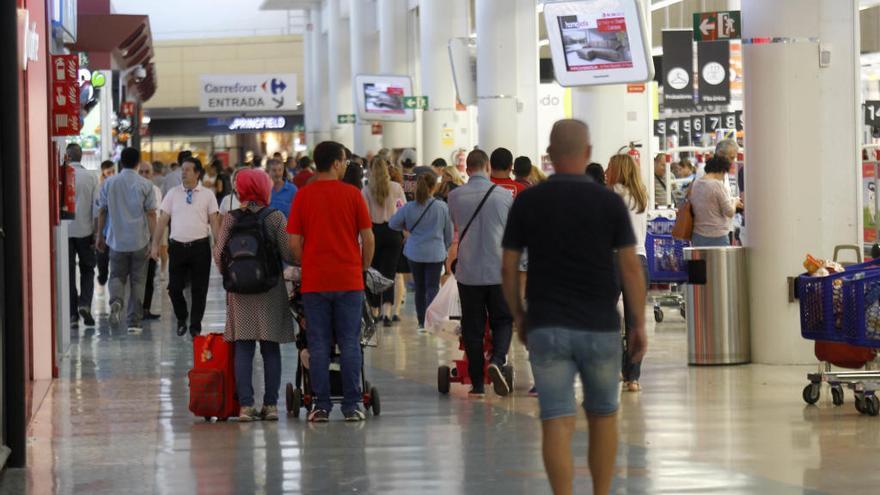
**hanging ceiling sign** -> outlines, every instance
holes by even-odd
[[[730,44],[726,41],[721,42],[698,42],[699,102],[703,104],[726,105],[731,102],[730,79]]]
[[[654,68],[646,28],[639,0],[604,0],[600,1],[564,1],[544,4],[544,15],[556,78],[561,86],[579,86],[646,82],[653,79]]]
[[[200,80],[200,110],[204,112],[235,112],[297,110],[296,80],[296,74],[244,74],[242,75],[201,75]]]
[[[693,25],[694,41],[715,41],[722,40],[739,39],[741,35],[741,15],[740,11],[723,11],[719,12],[693,13]]]
[[[693,56],[692,35],[690,30],[664,30],[662,34],[663,58],[663,87],[664,107],[668,109],[694,109]]]

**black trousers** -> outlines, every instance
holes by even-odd
[[[154,282],[157,266],[157,261],[151,258],[148,263],[147,280],[146,278],[145,291],[143,301],[144,314],[151,312],[151,307],[154,290]]]
[[[108,247],[104,252],[97,251],[96,255],[97,257],[97,263],[98,275],[97,280],[100,285],[103,286],[107,284],[109,277],[109,253],[110,251]]]
[[[374,223],[372,228],[375,239],[375,251],[371,266],[377,270],[385,277],[394,280],[396,275],[403,244],[403,238],[402,233],[392,230],[387,223],[378,224]],[[378,295],[370,294],[370,304],[375,307],[380,307],[382,303],[386,303],[390,304],[394,302],[394,284],[388,290]]]
[[[493,349],[490,358],[490,362],[500,367],[506,363],[507,355],[511,344],[513,319],[504,297],[501,285],[479,286],[471,286],[458,283],[462,314],[461,324],[462,338],[469,363],[469,374],[475,388],[483,388],[483,372],[484,363],[483,338],[488,314],[488,321],[491,332]]]
[[[185,324],[189,318],[189,328],[192,334],[201,331],[201,323],[205,310],[209,282],[212,254],[208,237],[193,242],[185,243],[178,242],[172,239],[169,243],[169,276],[168,291],[173,307],[175,315],[179,323]],[[184,290],[188,284],[191,288],[192,308],[188,310]]]
[[[94,275],[96,260],[93,236],[68,238],[69,262],[70,315],[76,315],[79,308],[87,308],[90,312],[94,289]],[[77,257],[80,275],[80,283],[78,292],[76,280]]]

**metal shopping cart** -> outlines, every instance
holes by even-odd
[[[686,317],[686,311],[684,297],[681,291],[681,285],[687,281],[687,266],[683,256],[683,250],[690,243],[674,239],[671,234],[675,221],[661,216],[648,222],[646,241],[647,264],[650,283],[653,287],[669,287],[665,291],[652,296],[655,321],[659,323],[664,320],[663,307],[677,307],[682,317]]]
[[[810,383],[803,390],[802,397],[807,404],[815,404],[820,399],[821,383],[830,384],[833,405],[838,406],[844,403],[844,386],[853,390],[855,397],[855,407],[860,413],[875,416],[880,415],[880,399],[876,396],[880,387],[880,371],[868,369],[833,372],[828,358],[823,356],[823,349],[837,349],[839,354],[848,355],[853,367],[869,366],[876,356],[876,349],[880,348],[880,259],[864,263],[859,263],[846,267],[844,272],[832,274],[824,277],[799,276],[797,283],[797,293],[800,309],[801,333],[804,338],[816,341],[816,355],[821,361],[818,373],[809,373],[807,377]],[[861,255],[859,246],[843,246],[835,249],[835,260],[842,249],[853,248]]]

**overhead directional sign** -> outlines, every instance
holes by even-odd
[[[239,74],[237,75],[201,75],[200,80],[200,111],[205,112],[233,112],[258,111],[296,110],[298,106],[296,91],[296,74]]]
[[[428,107],[428,96],[404,96],[403,99],[404,108],[409,109],[417,109],[426,110]]]
[[[741,18],[740,11],[722,11],[718,12],[693,13],[694,41],[713,41],[722,40],[739,39],[741,35]]]

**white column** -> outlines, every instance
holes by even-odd
[[[312,116],[312,127],[309,131],[308,140],[309,147],[313,147],[319,142],[331,139],[330,124],[329,92],[326,91],[328,79],[328,66],[327,62],[328,56],[326,39],[322,23],[321,10],[316,8],[312,10],[310,16],[312,29],[309,62],[306,66],[309,72],[307,76],[312,82],[312,91],[310,95],[310,99],[306,104],[307,110],[310,106],[314,112]]]
[[[351,49],[351,71],[352,77],[362,74],[374,74],[378,71],[377,62],[378,41],[375,35],[375,19],[376,9],[372,0],[351,0],[349,20]],[[354,153],[365,157],[369,152],[377,152],[381,147],[381,135],[373,136],[371,130],[371,122],[358,119],[358,123],[354,126]],[[356,103],[357,99],[362,97],[358,88],[353,88],[352,96],[353,108],[357,108]]]
[[[379,72],[383,74],[400,75],[410,75],[407,59],[407,46],[409,46],[407,18],[408,10],[407,0],[377,0],[377,17],[379,44]],[[383,141],[384,147],[395,149],[415,147],[415,123],[385,122],[383,128]]]
[[[805,253],[829,258],[836,244],[860,244],[861,222],[860,147],[859,1],[853,0],[742,0],[743,38],[766,37],[791,38],[791,43],[745,44],[744,52],[746,155],[745,198],[747,218],[753,362],[771,364],[814,363],[813,343],[800,338],[798,303],[789,302],[787,278],[803,271],[801,264]],[[831,66],[820,68],[819,46],[808,38],[820,38],[821,46],[831,50]]]
[[[653,108],[651,98],[651,83],[646,83],[644,92],[629,93],[626,84],[603,86],[581,87],[572,90],[572,117],[586,122],[590,127],[593,150],[592,161],[599,163],[606,167],[611,157],[622,147],[627,146],[631,141],[642,144],[640,169],[643,181],[651,194],[653,190],[653,135],[652,122]],[[650,15],[645,15],[647,32],[651,33]],[[645,12],[646,0],[642,0],[643,12]]]
[[[100,130],[101,145],[100,149],[101,153],[101,161],[109,160],[113,155],[113,140],[112,131],[113,127],[112,123],[113,109],[113,92],[108,89],[113,87],[113,75],[112,71],[101,71],[105,76],[105,88],[101,93],[99,97],[100,101],[100,120],[101,132]]]
[[[311,21],[311,11],[306,11],[305,15],[308,20],[303,35],[303,69],[299,77],[302,77],[304,94],[299,96],[303,104],[304,123],[306,140],[306,145],[313,148],[316,143],[314,137],[316,124],[315,119],[316,114],[315,93],[315,77],[313,60],[315,33],[315,28]]]
[[[480,148],[488,152],[502,146],[511,150],[515,155],[524,154],[537,161],[537,139],[534,128],[537,117],[538,52],[536,0],[483,0],[476,3],[478,123]]]
[[[334,62],[328,64],[329,112],[332,139],[350,148],[354,147],[353,130],[353,124],[338,124],[337,116],[347,114],[353,114],[352,81],[350,58],[350,38],[348,22],[341,17],[340,4],[343,0],[327,0],[326,7],[328,11],[328,58]]]
[[[428,163],[437,158],[449,160],[459,141],[462,128],[467,129],[467,112],[455,112],[456,96],[448,50],[449,38],[468,36],[468,0],[421,0],[419,6],[420,53],[422,94],[429,97],[429,107],[423,114],[423,162]]]

